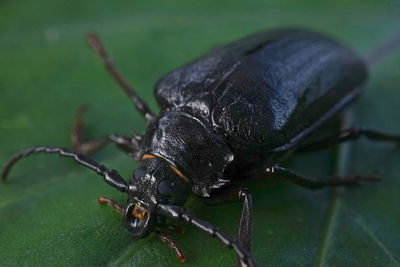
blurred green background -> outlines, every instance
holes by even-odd
[[[85,44],[84,35],[91,30],[98,32],[117,65],[153,109],[157,109],[152,93],[153,86],[160,76],[217,46],[260,30],[289,26],[307,27],[327,33],[348,44],[363,55],[400,29],[400,2],[379,0],[304,1],[286,0],[262,1],[54,1],[9,1],[0,2],[0,162],[4,163],[11,154],[20,149],[36,145],[69,146],[69,132],[76,108],[86,102],[90,108],[86,116],[85,134],[88,139],[111,133],[128,134],[133,131],[144,132],[145,124],[128,99],[105,72],[101,63]],[[400,260],[400,151],[392,144],[374,143],[360,140],[338,151],[332,150],[297,157],[288,163],[290,167],[302,173],[323,178],[335,172],[368,174],[378,171],[385,177],[382,182],[344,190],[325,189],[315,193],[286,183],[270,185],[259,182],[250,184],[254,202],[254,257],[264,266],[400,266]],[[172,250],[153,236],[140,240],[132,240],[124,228],[119,214],[110,208],[98,205],[96,199],[100,195],[110,196],[122,203],[126,201],[123,195],[104,184],[99,177],[68,160],[52,156],[38,156],[20,162],[12,171],[8,183],[0,185],[0,266],[28,265],[192,266],[235,266],[235,253],[192,227],[180,224],[187,230],[185,235],[171,234],[185,254],[188,262],[182,264],[177,261]],[[364,94],[352,111],[354,124],[399,132],[398,107],[400,100],[400,49],[373,68]],[[241,210],[241,203],[208,206],[198,199],[189,207],[202,218],[213,222],[231,235],[235,235]],[[137,165],[112,145],[93,157],[128,178]]]

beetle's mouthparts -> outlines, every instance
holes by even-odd
[[[146,209],[141,206],[137,204],[135,204],[135,206],[133,210],[132,211],[132,215],[138,219],[140,220],[144,220],[147,212],[147,209]]]
[[[148,235],[152,232],[154,228],[156,223],[157,213],[154,207],[150,206],[145,208],[138,204],[139,203],[134,203],[130,202],[127,206],[124,215],[123,221],[125,226],[128,230],[131,235],[135,238],[140,238],[144,237]]]

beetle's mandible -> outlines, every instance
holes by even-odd
[[[184,221],[217,238],[237,253],[239,266],[259,266],[251,253],[251,230],[252,204],[250,192],[244,187],[244,181],[255,176],[281,178],[293,183],[312,189],[328,186],[347,186],[356,185],[361,181],[378,180],[375,176],[367,177],[351,176],[321,180],[309,178],[279,165],[282,160],[293,154],[317,150],[362,136],[375,140],[400,142],[400,135],[392,135],[368,129],[352,128],[339,132],[314,143],[305,142],[308,136],[340,112],[359,96],[367,75],[368,67],[383,56],[375,53],[364,59],[342,44],[321,34],[306,30],[294,29],[283,29],[255,34],[212,51],[196,60],[163,76],[155,85],[155,96],[161,111],[157,116],[118,72],[97,36],[93,34],[88,35],[88,43],[102,59],[109,73],[131,99],[148,124],[144,134],[128,137],[114,134],[89,142],[82,142],[82,108],[78,113],[71,135],[72,149],[45,146],[29,148],[13,155],[3,168],[2,175],[3,182],[16,161],[29,155],[40,153],[54,153],[73,158],[76,162],[103,176],[105,182],[127,195],[127,205],[121,205],[108,198],[100,197],[98,201],[112,206],[123,215],[123,222],[130,235],[136,238],[142,238],[153,232],[174,248],[179,259],[184,262],[184,256],[177,246],[164,232],[154,229],[161,227],[167,218]],[[232,238],[210,223],[199,219],[184,209],[183,205],[190,193],[215,201],[240,200],[244,202],[237,239]],[[115,170],[111,170],[87,157],[111,141],[140,164],[127,183]]]

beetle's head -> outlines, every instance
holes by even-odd
[[[132,236],[137,237],[143,237],[151,233],[157,223],[163,220],[157,213],[157,205],[162,204],[183,205],[190,191],[190,187],[181,180],[167,162],[159,158],[151,158],[143,160],[138,168],[134,172],[129,182],[128,199],[128,204],[124,213],[124,225]]]

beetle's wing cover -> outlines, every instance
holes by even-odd
[[[202,117],[211,123],[215,132],[226,137],[228,144],[236,151],[248,152],[282,150],[289,149],[306,135],[341,109],[358,95],[361,86],[367,75],[365,65],[361,59],[347,47],[325,36],[305,30],[282,30],[260,33],[243,39],[211,52],[191,63],[171,72],[160,79],[155,88],[156,99],[163,110],[180,109]]]

